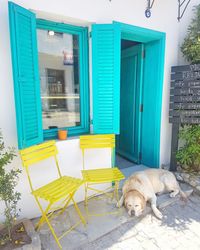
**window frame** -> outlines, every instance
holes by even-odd
[[[60,23],[42,19],[36,19],[36,30],[40,29],[45,30],[52,30],[56,32],[61,32],[79,36],[79,68],[80,76],[79,74],[80,84],[80,126],[69,127],[65,127],[53,129],[43,129],[44,139],[56,139],[58,130],[64,129],[68,131],[68,136],[77,136],[83,134],[88,134],[90,130],[90,122],[89,113],[90,115],[89,106],[89,59],[88,53],[89,55],[88,42],[88,28],[86,27],[76,26],[63,23]]]

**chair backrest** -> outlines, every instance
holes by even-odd
[[[110,148],[112,153],[111,161],[113,166],[114,157],[115,139],[115,135],[113,134],[103,134],[99,135],[86,135],[80,136],[80,148],[82,149],[83,163],[83,169],[85,169],[85,165],[84,154],[85,149],[105,148]]]
[[[57,159],[57,157],[58,151],[54,140],[46,142],[45,142],[41,144],[32,146],[30,147],[19,151],[22,161],[24,167],[25,167],[28,177],[31,188],[33,191],[33,188],[29,172],[29,167],[34,165],[35,164],[51,157],[53,157],[55,161],[59,176],[61,177],[61,174]]]
[[[84,149],[95,148],[115,148],[115,135],[113,134],[105,134],[101,135],[92,135],[80,136],[80,148],[84,150]]]

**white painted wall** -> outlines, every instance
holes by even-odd
[[[165,69],[163,92],[162,119],[161,134],[161,149],[160,154],[161,164],[169,162],[170,153],[171,127],[168,122],[168,107],[170,79],[170,67],[177,64],[178,60],[179,24],[177,21],[177,1],[171,0],[166,1],[162,0],[156,1],[152,11],[152,16],[149,20],[144,16],[144,12],[146,5],[146,1],[136,0],[112,0],[112,3],[108,0],[59,0],[55,1],[43,0],[12,0],[16,3],[28,9],[36,10],[41,17],[63,21],[70,23],[78,24],[100,23],[108,23],[113,21],[113,20],[160,31],[166,32],[166,46]],[[10,47],[8,13],[8,0],[1,0],[0,17],[0,35],[1,39],[0,46],[0,53],[1,57],[0,64],[0,123],[5,140],[6,145],[17,147],[17,139],[13,85]],[[64,174],[80,177],[81,163],[81,152],[79,149],[79,139],[72,139],[67,141],[57,143],[60,152],[59,157],[60,163]],[[34,217],[38,215],[38,210],[32,197],[29,193],[30,190],[26,178],[23,173],[20,178],[18,189],[22,194],[22,200],[20,204],[22,211],[21,215],[25,217]],[[90,152],[89,158],[89,163],[98,163],[101,167],[105,164],[109,164],[109,153],[106,149],[100,156],[100,160],[96,161],[97,151]],[[41,169],[35,171],[35,178],[39,184],[39,178],[44,176],[51,178],[53,172],[48,171],[48,177],[44,166],[42,164]],[[22,168],[19,157],[17,157],[11,167],[15,167]],[[78,193],[78,200],[82,200],[83,192]]]

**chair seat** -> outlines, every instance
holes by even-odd
[[[55,180],[40,188],[32,192],[33,195],[38,197],[49,201],[50,202],[55,202],[61,199],[66,197],[70,194],[77,190],[83,183],[83,180],[76,178],[65,176]]]
[[[104,168],[98,169],[86,170],[82,170],[82,172],[83,178],[85,182],[96,183],[103,183],[115,181],[119,181],[125,178],[121,171],[116,167],[112,168]]]

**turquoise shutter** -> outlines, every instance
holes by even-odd
[[[120,28],[118,24],[96,24],[92,26],[92,76],[93,86],[92,84],[93,92],[93,127],[94,133],[98,133],[100,134],[105,133],[110,133],[119,134],[119,129],[120,125],[119,122],[120,108],[119,110],[120,102],[120,47],[121,42],[120,33]]]
[[[10,34],[11,40],[12,61],[14,85],[15,99],[16,113],[18,137],[18,145],[20,149],[42,142],[43,138],[42,121],[40,90],[39,79],[38,56],[36,34],[36,21],[35,14],[9,1]]]

